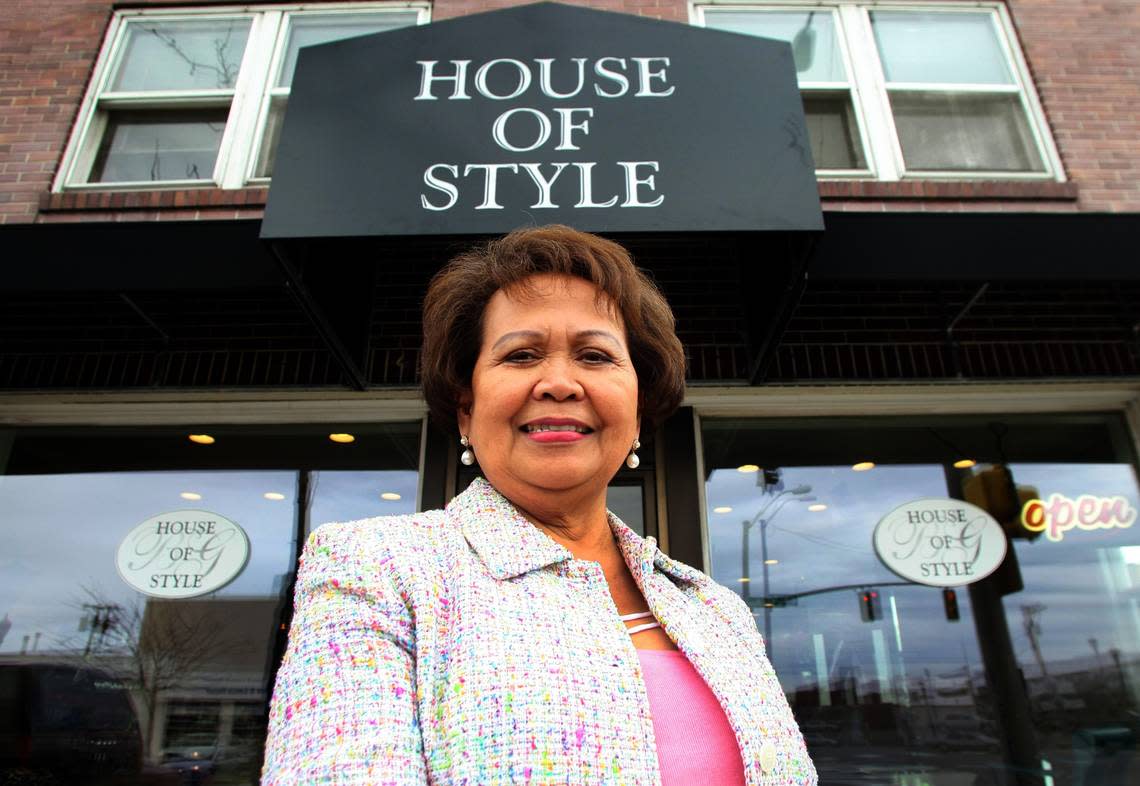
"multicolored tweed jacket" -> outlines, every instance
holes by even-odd
[[[262,784],[456,785],[545,784],[660,786],[651,714],[638,657],[610,595],[599,563],[579,560],[533,525],[484,481],[478,481],[441,511],[326,525],[311,536],[301,562],[289,648],[279,671],[272,704]],[[750,612],[739,597],[698,571],[673,560],[612,516],[610,522],[625,559],[654,614],[720,700],[740,746],[748,785],[816,784],[817,776]]]

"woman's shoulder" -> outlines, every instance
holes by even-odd
[[[444,510],[430,510],[408,514],[371,517],[348,521],[326,523],[317,528],[310,536],[306,546],[304,559],[335,563],[346,562],[374,569],[400,570],[401,566],[417,564],[425,566],[447,559],[447,555],[461,546],[462,537],[451,523]]]

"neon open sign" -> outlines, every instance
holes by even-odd
[[[1088,531],[1108,529],[1122,529],[1131,527],[1138,513],[1125,498],[1120,496],[1102,497],[1082,495],[1075,500],[1060,494],[1052,494],[1048,501],[1033,499],[1025,503],[1021,512],[1020,520],[1023,527],[1031,532],[1044,532],[1048,539],[1055,542],[1062,541],[1066,533],[1075,528]]]

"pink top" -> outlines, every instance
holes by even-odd
[[[699,783],[711,786],[742,786],[745,782],[743,765],[737,740],[717,699],[685,655],[679,650],[639,650],[639,654],[650,705],[663,786],[679,786]]]

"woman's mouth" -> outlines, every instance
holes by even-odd
[[[536,422],[523,425],[520,430],[534,441],[542,443],[573,442],[578,441],[593,433],[593,429],[578,423],[556,422]]]

